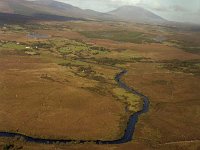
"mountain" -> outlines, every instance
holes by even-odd
[[[153,13],[152,12],[140,7],[132,6],[125,6],[121,7],[117,9],[107,13],[114,16],[115,16],[119,19],[125,21],[141,23],[151,23],[155,24],[162,23],[166,22],[166,20],[159,16]]]
[[[36,5],[40,5],[38,6],[45,8],[46,12],[48,12],[50,14],[54,14],[64,16],[80,18],[89,18],[100,15],[102,14],[97,12],[90,13],[87,11],[71,5],[64,3],[52,0],[40,0],[38,1],[32,2]]]
[[[28,16],[36,18],[45,19],[46,16],[46,18],[54,20],[54,18],[57,20],[64,20],[66,19],[62,17],[78,18],[80,19],[99,20],[126,21],[144,23],[160,23],[165,21],[164,19],[156,15],[149,11],[139,7],[131,6],[127,6],[121,7],[113,11],[106,13],[102,13],[91,10],[85,10],[71,5],[53,0],[39,0],[35,1],[19,0],[1,0],[0,3],[0,13],[6,13],[6,15],[11,14],[15,14],[24,16]]]
[[[18,14],[23,15],[32,16],[40,14],[44,14],[60,16],[73,17],[77,18],[94,19],[104,18],[105,19],[109,18],[110,15],[94,11],[90,10],[84,10],[65,3],[60,2],[52,0],[39,0],[35,1],[17,0],[1,0],[0,3],[0,13],[5,13]]]
[[[0,5],[0,11],[4,13],[10,13],[24,15],[31,16],[37,14],[48,14],[64,16],[68,15],[69,17],[72,13],[76,12],[77,14],[81,9],[72,6],[64,3],[56,2],[58,1],[48,0],[33,1],[19,0],[1,0]],[[70,14],[67,14],[68,13]]]
[[[59,21],[78,20],[84,20],[84,19],[77,15],[76,17],[72,16],[67,12],[63,11],[64,9],[68,10],[72,12],[69,8],[71,8],[75,9],[74,12],[77,12],[82,9],[80,9],[69,5],[50,0],[33,1],[19,0],[1,0],[0,3],[0,24],[5,23],[24,23],[29,22],[35,20],[54,20]],[[58,5],[62,5],[63,4],[63,8],[62,9],[58,8]],[[55,3],[55,7],[54,5]]]

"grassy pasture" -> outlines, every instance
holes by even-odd
[[[116,41],[124,42],[141,43],[146,43],[153,42],[153,40],[147,35],[143,33],[139,32],[133,32],[129,31],[131,32],[123,31],[82,31],[84,32],[79,32],[81,33],[87,37],[90,38],[107,39],[113,40]]]
[[[7,49],[19,50],[23,50],[27,47],[25,45],[17,44],[14,42],[8,42],[4,44],[1,44],[1,47]]]

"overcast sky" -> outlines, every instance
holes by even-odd
[[[102,12],[106,12],[117,8],[124,5],[134,5],[141,6],[152,11],[157,14],[167,19],[172,21],[191,22],[200,24],[200,0],[58,0],[76,6],[77,6],[84,9],[90,9]]]

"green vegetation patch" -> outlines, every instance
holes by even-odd
[[[1,50],[1,54],[7,54],[22,55],[38,55],[40,54],[39,51],[33,48],[28,44],[24,43],[19,43],[14,41],[4,42],[1,41],[0,44]]]
[[[126,42],[139,43],[153,42],[152,38],[145,34],[140,32],[136,32],[130,31],[131,32],[125,31],[84,31],[80,33],[89,38],[91,38],[108,39],[116,41]]]
[[[94,46],[86,44],[86,43],[74,41],[72,40],[68,40],[64,41],[59,41],[53,42],[56,46],[58,50],[58,52],[62,54],[62,55],[73,54],[80,57],[83,56],[81,57],[86,57],[86,56],[90,57],[91,55],[95,55],[108,53],[108,50],[106,48],[102,47]]]
[[[11,31],[17,33],[21,33],[19,32],[23,33],[27,31],[23,26],[17,25],[4,25],[4,29],[2,30],[7,31]]]
[[[186,39],[188,40],[183,39],[185,40],[171,40],[168,42],[173,43],[171,45],[179,48],[187,52],[196,54],[200,54],[200,46],[199,42],[197,42],[191,38],[192,39],[188,38]]]
[[[148,58],[140,57],[130,57],[130,59],[128,55],[126,58],[115,59],[116,58],[110,58],[106,57],[98,58],[94,59],[96,58],[92,58],[90,59],[94,61],[98,64],[105,65],[115,66],[116,65],[123,65],[127,63],[131,63],[142,62],[148,62],[152,61]],[[119,58],[121,56],[117,57]]]
[[[200,47],[185,47],[181,48],[183,49],[187,52],[193,53],[200,54]]]
[[[101,75],[90,67],[89,65],[89,67],[81,66],[77,68],[77,72],[75,74],[79,76],[88,78],[89,79],[98,81],[104,83],[106,82],[106,78],[105,77]]]
[[[88,48],[84,46],[78,46],[72,45],[68,45],[68,46],[60,48],[59,51],[60,53],[65,54],[71,54],[69,53],[84,51],[88,50]]]
[[[110,58],[104,57],[106,58],[92,59],[94,60],[99,64],[106,65],[110,65],[123,64],[127,63],[127,61],[126,60],[122,60]]]
[[[118,98],[118,99],[123,101],[123,102],[128,104],[128,110],[132,112],[136,112],[136,111],[140,110],[141,106],[141,102],[140,97],[124,90],[125,89],[118,88],[114,88],[113,91],[114,96]]]
[[[4,144],[3,146],[3,150],[18,150],[23,149],[23,146],[19,146],[12,144]]]
[[[49,49],[54,47],[55,46],[51,43],[47,41],[42,42],[38,41],[39,42],[35,42],[31,44],[31,47],[36,48]]]
[[[7,49],[21,50],[23,50],[27,47],[25,45],[14,43],[16,42],[7,42],[3,44],[2,43],[1,47]]]
[[[6,144],[3,146],[3,150],[10,150],[14,148],[14,144]]]
[[[200,75],[200,60],[192,60],[184,61],[176,60],[172,60],[174,61],[170,61],[163,64],[163,67],[169,70],[180,72],[189,73],[191,73],[195,75]]]

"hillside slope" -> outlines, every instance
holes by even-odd
[[[114,16],[115,16],[124,21],[136,22],[141,23],[162,23],[166,21],[166,20],[155,14],[143,8],[134,6],[125,6],[121,7],[113,11],[107,13]]]
[[[117,9],[113,11],[106,13],[97,12],[92,10],[85,10],[71,5],[53,0],[39,0],[35,1],[17,0],[1,0],[0,3],[0,13],[6,13],[23,15],[28,16],[32,16],[45,15],[60,16],[77,18],[81,18],[93,20],[105,20],[120,21],[124,21],[140,23],[156,23],[154,24],[166,22],[165,21],[165,20],[157,15],[149,11],[139,7],[131,6],[124,6]]]

